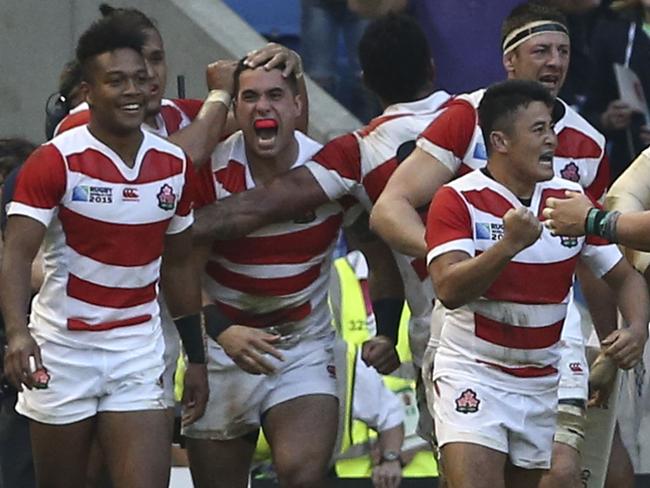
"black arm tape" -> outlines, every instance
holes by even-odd
[[[202,322],[200,313],[188,315],[173,320],[178,331],[189,362],[191,363],[206,364],[205,341],[204,343]]]
[[[220,311],[216,305],[208,305],[203,307],[203,313],[205,320],[206,331],[209,336],[216,341],[219,335],[229,327],[235,323],[227,317]]]
[[[397,343],[400,321],[404,304],[403,299],[391,298],[384,298],[373,302],[373,310],[375,315],[377,328],[377,336],[382,335],[391,339],[396,346]]]

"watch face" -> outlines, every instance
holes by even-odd
[[[399,453],[394,451],[387,451],[382,454],[382,459],[385,461],[390,461],[388,462],[394,461],[398,461],[399,459]]]

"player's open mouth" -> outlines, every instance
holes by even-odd
[[[539,81],[543,84],[548,85],[557,86],[561,78],[557,75],[553,75],[547,74],[549,75],[544,75],[539,78]]]
[[[548,151],[541,154],[539,161],[541,165],[547,167],[552,167],[554,154],[553,151]]]
[[[130,104],[125,104],[121,106],[122,110],[128,113],[136,113],[142,108],[142,104],[138,103],[128,103]]]
[[[254,126],[255,132],[259,141],[263,143],[270,144],[274,143],[278,130],[278,124],[277,120],[273,119],[259,119],[254,121]]]

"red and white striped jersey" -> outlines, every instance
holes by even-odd
[[[119,351],[136,347],[160,333],[159,307],[156,301],[161,260],[165,235],[182,232],[193,223],[191,194],[187,191],[192,168],[182,150],[161,138],[143,131],[144,136],[132,168],[128,167],[113,150],[95,138],[85,125],[70,130],[41,146],[29,157],[18,178],[14,199],[8,207],[7,215],[24,215],[40,222],[47,227],[43,246],[45,267],[44,283],[33,304],[29,327],[36,336],[72,347],[94,347]]]
[[[502,387],[541,391],[556,386],[558,377],[556,366],[559,358],[558,347],[577,260],[582,258],[599,277],[609,271],[622,257],[616,246],[594,237],[571,238],[553,235],[544,227],[540,239],[516,255],[482,296],[454,310],[447,310],[436,360],[435,375],[458,371],[458,362],[463,363],[464,374],[481,374]],[[523,204],[507,188],[486,175],[479,169],[442,187],[436,194],[429,210],[426,237],[429,250],[427,263],[450,251],[463,251],[473,258],[486,251],[503,237],[504,229],[502,217],[510,208],[519,208]],[[537,183],[529,207],[540,219],[547,197],[563,197],[565,190],[582,191],[580,185],[555,177],[549,181]]]
[[[440,90],[424,99],[413,102],[390,105],[382,115],[374,119],[366,126],[352,133],[337,138],[329,142],[306,165],[330,199],[334,200],[345,195],[354,195],[369,212],[399,163],[414,147],[416,138],[439,113],[441,108],[451,100],[450,95]],[[394,252],[405,286],[406,298],[414,320],[421,318],[424,323],[427,337],[433,298],[433,291],[424,261]]]
[[[558,141],[553,163],[555,175],[578,183],[592,199],[599,201],[603,198],[609,182],[609,165],[605,150],[605,137],[601,134],[574,110],[557,97],[553,117],[555,121],[554,130],[557,135]],[[418,147],[436,158],[455,174],[461,176],[473,170],[484,167],[487,162],[487,151],[481,130],[478,124],[477,108],[486,90],[482,89],[471,93],[457,96],[431,124],[426,128],[417,142]]]
[[[297,328],[309,335],[318,335],[331,332],[331,319],[327,301],[332,251],[343,220],[343,206],[337,202],[331,202],[296,220],[266,226],[242,238],[225,241],[215,241],[204,275],[204,290],[225,315],[238,324],[256,327],[264,327],[295,323]],[[218,145],[211,159],[211,165],[202,166],[196,177],[195,206],[199,208],[233,194],[254,188],[255,184],[246,155],[243,133],[237,132]],[[301,166],[320,149],[321,145],[300,132],[295,131],[299,152],[293,167]]]
[[[143,123],[143,128],[161,137],[167,137],[190,124],[194,119],[202,106],[203,101],[191,99],[162,99],[160,111],[156,117],[156,128]],[[60,134],[72,128],[87,124],[90,120],[90,111],[87,103],[84,102],[73,108],[70,112],[57,126],[54,132],[55,136]]]

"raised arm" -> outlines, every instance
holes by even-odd
[[[421,258],[426,256],[425,228],[419,213],[420,208],[428,205],[436,191],[444,184],[452,179],[453,174],[448,168],[435,158],[420,148],[416,147],[409,157],[402,162],[391,177],[375,205],[370,217],[370,225],[373,231],[380,235],[391,247],[404,254]]]
[[[511,209],[503,216],[504,230],[504,237],[477,257],[470,257],[467,253],[460,251],[451,251],[434,258],[430,264],[429,269],[438,298],[447,308],[454,309],[478,298],[484,294],[515,255],[535,242],[541,233],[542,227],[537,217],[524,207],[516,209]]]
[[[186,127],[170,135],[168,139],[182,148],[188,155],[196,167],[207,160],[226,131],[226,125],[233,89],[233,75],[236,65],[236,61],[221,60],[208,65],[206,72],[206,76],[209,93],[195,119]]]
[[[612,185],[607,194],[605,205],[607,210],[615,210],[625,213],[640,211],[650,209],[650,166],[650,153],[644,150]],[[623,252],[633,266],[641,273],[646,273],[650,264],[650,253],[627,248]]]
[[[286,47],[276,43],[270,43],[257,50],[252,51],[247,56],[247,64],[253,67],[264,65],[265,69],[269,70],[282,63],[286,64],[283,72],[283,76],[287,76],[294,71],[298,84],[298,93],[301,97],[302,103],[301,113],[296,121],[296,128],[304,133],[308,133],[308,123],[309,107],[308,96],[304,76],[304,72],[301,58],[296,52]]]
[[[242,237],[265,225],[297,218],[330,200],[308,169],[300,166],[275,179],[267,185],[233,195],[195,211],[194,238],[196,242],[211,241],[215,239],[224,240]]]
[[[553,198],[548,198],[544,212],[546,218],[545,225],[556,235],[579,236],[587,234],[599,235],[624,246],[643,251],[650,251],[650,211],[632,212],[618,215],[611,212],[599,211],[589,199],[581,193],[567,191],[565,199]]]

